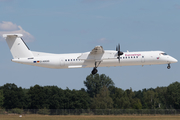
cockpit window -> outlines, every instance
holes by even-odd
[[[165,53],[160,53],[163,55],[168,55]]]

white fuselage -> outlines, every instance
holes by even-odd
[[[88,57],[87,57],[83,59],[79,59],[79,55],[80,56],[83,54],[89,54],[89,52],[83,53],[63,54],[54,54],[38,52],[32,52],[34,56],[35,57],[25,58],[12,59],[13,63],[14,62],[25,64],[42,67],[59,69],[70,68],[78,68],[95,67],[95,62],[99,61],[97,60],[88,59]],[[106,51],[105,49],[104,54],[99,60],[101,60],[99,67],[121,66],[126,66],[141,65],[145,65],[164,64],[168,64],[177,62],[178,61],[174,58],[168,55],[164,55],[164,52],[162,51],[155,51],[135,52],[123,52],[125,53],[121,56],[120,57],[120,64],[117,58],[117,51],[107,50]],[[107,59],[102,59],[105,58]]]
[[[94,67],[92,71],[92,75],[97,73],[97,67],[101,67],[120,66],[143,65],[164,64],[168,64],[168,69],[170,69],[170,63],[174,63],[178,61],[174,58],[168,55],[162,51],[132,52],[124,52],[124,53],[120,51],[120,44],[116,47],[116,51],[110,50],[104,50],[102,46],[96,46],[92,51],[83,53],[63,54],[55,54],[31,51],[27,46],[21,37],[24,36],[21,34],[3,34],[4,39],[5,38],[13,57],[12,61],[15,62],[25,64],[42,67],[59,69],[68,68],[79,68]]]

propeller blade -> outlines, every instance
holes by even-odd
[[[118,56],[117,58],[119,61],[120,64],[120,56],[123,55],[123,52],[120,51],[120,45],[119,43],[116,47],[116,49]]]
[[[120,44],[118,44],[118,51],[120,51]]]

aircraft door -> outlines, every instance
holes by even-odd
[[[145,59],[143,55],[141,61],[143,64],[145,61]]]
[[[65,59],[64,58],[60,58],[60,66],[64,66],[65,64]]]

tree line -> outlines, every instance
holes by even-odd
[[[43,86],[37,85],[33,86],[28,89],[23,88],[18,86],[13,83],[8,83],[0,87],[0,108],[5,109],[11,109],[15,108],[26,109],[180,109],[180,82],[175,82],[166,87],[160,87],[140,90],[138,91],[133,91],[130,89],[123,90],[120,88],[115,87],[114,83],[111,78],[103,74],[99,75],[100,74],[92,75],[92,74],[87,76],[84,82],[86,89],[82,88],[79,90],[70,90],[69,88],[63,89],[56,86]]]

